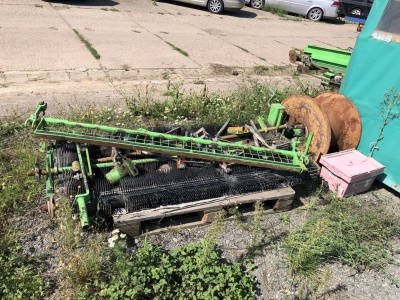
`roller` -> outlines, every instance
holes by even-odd
[[[288,116],[288,123],[293,126],[299,124],[306,127],[306,134],[310,133],[314,134],[310,149],[309,155],[316,163],[320,156],[331,151],[340,151],[354,148],[358,145],[361,135],[361,118],[354,104],[346,97],[338,93],[329,92],[321,94],[314,99],[308,96],[302,95],[294,95],[285,99],[282,103]]]
[[[314,100],[326,114],[328,116],[330,125],[332,130],[330,151],[340,151],[355,148],[358,146],[362,131],[362,125],[360,116],[358,111],[354,104],[346,97],[338,93],[329,92],[318,95]]]
[[[293,126],[301,124],[307,128],[306,136],[309,132],[314,134],[310,147],[309,152],[310,158],[317,162],[321,154],[327,153],[330,147],[331,139],[331,129],[329,119],[325,113],[314,100],[313,98],[303,95],[294,95],[285,99],[281,104],[285,107],[285,111],[288,115],[288,123]]]

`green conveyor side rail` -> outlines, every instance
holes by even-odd
[[[257,147],[244,145],[239,142],[233,143],[208,140],[198,138],[179,136],[149,131],[144,129],[139,129],[135,130],[84,123],[72,122],[66,120],[51,118],[43,116],[37,125],[34,133],[37,137],[54,140],[65,140],[96,145],[113,146],[120,148],[133,149],[169,155],[180,156],[186,158],[193,158],[230,163],[235,163],[260,167],[280,169],[301,172],[307,169],[308,158],[305,153],[298,151],[295,141],[292,145],[292,150],[271,149],[266,147]]]
[[[347,50],[343,50],[335,48],[331,48],[323,47],[312,45],[308,45],[304,50],[304,54],[310,56],[310,62],[315,65],[321,67],[329,69],[336,72],[340,72],[344,73],[346,71],[352,52]]]

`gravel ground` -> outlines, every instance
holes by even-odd
[[[281,213],[262,215],[263,240],[261,253],[253,257],[256,268],[251,271],[257,278],[259,291],[258,299],[329,299],[333,300],[346,299],[400,299],[400,267],[396,265],[388,265],[385,272],[378,272],[370,270],[358,272],[352,268],[336,263],[325,265],[311,279],[291,278],[285,263],[285,255],[280,242],[290,231],[299,227],[306,221],[310,214],[310,210],[306,209],[307,204],[317,199],[305,190],[297,189],[296,202],[299,206],[290,211]],[[60,250],[57,243],[57,231],[53,230],[55,226],[37,206],[31,209],[24,217],[20,217],[16,223],[19,230],[27,234],[22,241],[24,254],[28,256],[46,256],[45,273],[54,291],[48,299],[59,299],[59,289],[62,284],[58,275]],[[255,231],[252,227],[252,216],[244,219],[233,219],[223,223],[222,232],[217,242],[222,252],[222,256],[229,261],[234,261],[244,257],[248,257]],[[163,234],[149,235],[149,239],[152,244],[161,245],[167,249],[172,249],[198,241],[206,237],[212,225],[203,226],[178,230],[169,230]],[[383,202],[390,211],[400,217],[400,199],[380,184],[375,184],[370,192],[356,196],[367,205]],[[400,240],[398,236],[392,240],[393,246],[391,253],[396,261],[400,261]],[[143,243],[144,236],[128,239],[128,246],[132,248],[140,247]],[[311,291],[314,296],[309,298]],[[291,222],[284,222],[287,218]]]

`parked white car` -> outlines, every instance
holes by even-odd
[[[218,14],[225,10],[239,10],[244,7],[245,3],[245,0],[176,0],[176,1],[197,5],[207,7],[210,12],[213,13]]]
[[[324,18],[337,18],[338,16],[339,0],[335,1],[336,0],[246,0],[246,4],[248,4],[254,8],[261,9],[265,5],[269,5],[279,7],[288,12],[297,14],[305,16],[309,19],[313,21],[319,21]]]

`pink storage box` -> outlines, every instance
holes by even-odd
[[[328,183],[330,190],[337,192],[337,195],[341,198],[345,196],[362,192],[368,190],[376,177],[384,171],[385,167],[381,164],[372,158],[368,157],[354,149],[353,149],[343,151],[324,155],[321,156],[319,163],[322,165],[320,177]]]

